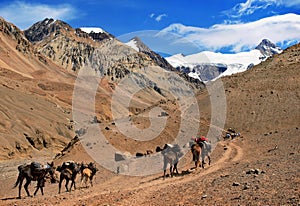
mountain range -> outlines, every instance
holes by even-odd
[[[97,74],[101,81],[101,85],[96,99],[100,102],[109,102],[118,83],[130,76],[138,86],[148,90],[140,98],[132,102],[129,111],[134,115],[146,112],[161,101],[168,105],[168,100],[173,101],[169,90],[160,86],[162,74],[168,74],[166,82],[174,88],[171,90],[184,92],[181,86],[186,86],[196,92],[206,88],[202,82],[245,70],[265,60],[272,55],[283,51],[267,40],[263,40],[255,49],[249,52],[234,54],[225,54],[209,52],[202,52],[197,54],[186,56],[179,54],[165,59],[145,45],[137,36],[127,43],[122,43],[111,34],[100,28],[73,28],[65,22],[46,18],[36,23],[23,32],[12,24],[1,18],[1,69],[6,72],[1,77],[4,85],[17,91],[35,94],[53,103],[68,115],[72,108],[72,94],[76,78],[80,70],[88,66],[88,70]],[[22,142],[27,151],[44,141],[53,141],[51,140],[41,140],[36,131],[45,136],[48,132],[34,124],[28,128],[9,132],[11,136],[22,136],[26,137]],[[110,104],[102,104],[96,105],[96,115],[98,120],[102,122],[112,121],[112,115],[110,111]],[[62,144],[58,144],[56,148],[61,148],[72,136],[73,130],[67,129],[64,134],[68,133],[68,138],[61,136]],[[68,121],[57,125],[70,125],[66,128],[71,128],[72,122]],[[87,112],[87,106],[82,104],[81,112]],[[7,149],[14,152],[16,142]],[[18,79],[26,78],[20,87]],[[137,102],[143,102],[141,108]],[[120,110],[126,109],[120,104]],[[131,88],[126,88],[128,94]],[[65,127],[58,129],[64,131]],[[67,119],[72,120],[71,115]],[[22,116],[18,119],[26,118]],[[32,138],[28,142],[28,137]],[[171,75],[173,73],[178,76]]]
[[[120,41],[106,31],[95,28],[81,28],[75,29],[63,21],[50,19],[45,19],[36,23],[26,30],[22,31],[12,24],[0,18],[0,67],[2,71],[1,80],[3,87],[3,95],[9,99],[13,99],[21,97],[32,105],[20,104],[24,101],[17,101],[13,103],[10,101],[2,102],[2,108],[9,112],[0,114],[1,119],[6,120],[0,126],[5,135],[0,136],[3,143],[9,141],[1,152],[2,158],[31,156],[41,152],[50,154],[54,152],[59,153],[76,134],[76,130],[82,129],[80,125],[76,125],[72,117],[73,101],[72,96],[79,72],[85,69],[99,79],[100,84],[96,94],[95,114],[91,114],[87,103],[83,103],[77,109],[81,112],[88,115],[90,119],[96,118],[104,128],[113,121],[110,102],[118,84],[125,79],[133,80],[135,86],[123,88],[123,93],[130,96],[133,88],[141,90],[139,95],[131,100],[129,107],[121,102],[116,102],[118,111],[126,111],[123,117],[127,117],[128,113],[132,116],[132,121],[142,121],[137,117],[143,114],[147,114],[156,104],[165,107],[167,113],[171,114],[177,111],[169,108],[177,107],[179,105],[173,104],[174,98],[169,91],[180,93],[182,95],[190,93],[189,89],[197,91],[204,88],[204,84],[193,79],[189,80],[188,76],[174,70],[162,57],[146,48],[138,52]],[[160,144],[171,138],[163,134],[154,141]],[[114,137],[113,142],[125,141],[125,137],[118,133],[119,139]],[[39,115],[35,118],[28,120],[28,114],[33,112]],[[11,116],[19,120],[13,124],[15,129],[11,130]],[[88,93],[88,88],[80,84],[79,89],[85,91],[84,95]],[[136,148],[138,143],[133,140],[130,147]],[[47,117],[49,111],[57,116]],[[19,108],[18,112],[10,107]],[[170,134],[176,131],[165,131]],[[52,111],[54,107],[57,111]],[[148,147],[146,145],[138,147]]]
[[[248,52],[243,52],[232,54],[225,54],[206,51],[186,56],[182,54],[178,54],[165,58],[169,63],[178,70],[200,80],[205,82],[219,78],[223,76],[230,75],[236,73],[245,71],[250,68],[264,61],[275,54],[278,54],[282,52],[282,49],[278,47],[267,39],[263,39],[259,45],[254,49]]]
[[[227,75],[244,71],[258,64],[274,54],[282,53],[282,50],[270,41],[265,38],[253,51],[233,54],[224,54],[205,51],[195,54],[186,56],[179,54],[170,57],[164,58],[150,49],[148,46],[143,43],[139,37],[135,37],[125,44],[119,44],[123,47],[127,45],[140,54],[142,53],[151,58],[155,64],[169,71],[179,71],[181,75],[190,81],[195,81],[206,82]],[[24,31],[26,38],[34,44],[38,48],[41,53],[55,61],[58,61],[65,68],[71,69],[75,71],[81,68],[93,54],[93,45],[106,40],[118,40],[114,36],[105,31],[101,28],[84,28],[72,29],[67,23],[60,21],[55,21],[52,19],[46,19],[35,24],[28,29]],[[71,43],[68,36],[71,36],[70,31],[74,32],[77,37],[82,40]],[[56,45],[56,42],[64,41],[69,42],[62,47]],[[56,38],[48,38],[51,33]],[[67,31],[67,35],[63,35],[63,31]],[[101,74],[107,73],[104,70]],[[66,53],[61,53],[62,50]]]
[[[300,88],[300,44],[296,44],[282,51],[266,40],[252,51],[235,55],[206,52],[189,56],[178,55],[187,63],[181,71],[173,67],[171,61],[166,61],[136,38],[125,44],[101,28],[73,28],[65,22],[58,20],[44,19],[23,32],[13,24],[0,17],[0,180],[2,184],[0,188],[1,205],[216,205],[299,205],[299,183]],[[11,189],[18,176],[18,166],[35,161],[43,163],[53,161],[55,166],[71,160],[77,162],[96,162],[98,169],[93,187],[85,188],[79,187],[74,191],[57,194],[57,184],[45,183],[45,194],[28,198],[16,199],[17,189]],[[160,152],[155,152],[157,148],[176,141],[178,136],[189,139],[196,134],[207,136],[215,147],[211,154],[211,164],[196,170],[189,148],[178,164],[179,176],[163,179],[163,157]],[[109,163],[115,163],[116,154],[125,154],[130,160],[140,160],[143,164],[136,167],[134,171],[149,170],[157,166],[159,172],[146,175],[142,174],[137,176],[121,175],[119,170],[110,170],[96,158],[102,158]],[[189,69],[200,64],[208,72],[214,63],[219,68],[211,79],[218,78],[222,81],[211,81],[203,85],[204,78],[192,75]],[[232,139],[223,139],[229,127],[242,135]],[[235,64],[241,64],[241,69],[250,68],[244,71],[225,76]],[[120,152],[107,155],[103,151],[109,145]],[[148,157],[159,157],[156,163],[148,163]],[[141,139],[153,133],[157,135],[152,139]],[[136,132],[130,137],[127,132],[132,129]],[[142,157],[137,158],[137,154],[148,154]],[[201,115],[195,116],[197,107]],[[223,119],[225,125],[217,126]],[[35,183],[28,188],[32,192]],[[83,121],[75,116],[81,114]]]

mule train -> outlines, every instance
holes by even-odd
[[[21,198],[21,194],[22,186],[24,179],[26,179],[26,183],[24,184],[24,188],[27,194],[27,196],[31,196],[28,187],[32,181],[37,181],[37,186],[34,195],[36,195],[39,189],[43,196],[44,192],[43,189],[45,186],[45,181],[49,178],[51,183],[56,183],[57,181],[55,174],[55,170],[56,171],[60,172],[58,183],[59,182],[58,194],[61,192],[61,185],[65,179],[65,187],[67,192],[70,192],[72,188],[76,189],[76,185],[75,181],[78,174],[81,173],[81,185],[84,181],[87,188],[87,181],[89,180],[90,185],[93,186],[92,181],[95,175],[98,170],[96,167],[95,163],[91,162],[88,164],[81,163],[77,163],[73,161],[62,162],[64,163],[56,168],[53,163],[48,163],[44,166],[37,162],[33,162],[29,164],[25,164],[18,166],[19,173],[15,184],[13,188],[19,186],[18,198]],[[69,188],[69,181],[71,184]]]
[[[55,175],[55,171],[60,172],[59,176],[58,185],[58,193],[61,194],[61,187],[64,180],[66,192],[71,192],[72,188],[76,189],[76,178],[78,174],[81,174],[81,181],[80,188],[84,182],[85,187],[93,186],[93,179],[96,174],[98,170],[95,163],[91,162],[88,164],[81,163],[77,163],[73,161],[62,162],[62,164],[56,168],[53,163],[48,163],[44,166],[37,162],[33,162],[29,164],[24,164],[17,167],[19,172],[17,180],[13,188],[19,186],[18,198],[21,198],[21,193],[22,185],[25,178],[27,182],[23,185],[28,196],[30,196],[30,193],[28,189],[29,184],[33,181],[37,181],[37,187],[34,193],[35,196],[40,189],[42,195],[44,194],[43,187],[45,187],[45,183],[47,178],[49,178],[52,184],[53,183],[57,182]],[[163,169],[164,171],[163,176],[164,180],[166,176],[166,170],[169,163],[170,166],[170,176],[173,177],[175,173],[179,174],[177,167],[178,162],[180,158],[184,155],[181,147],[177,144],[173,145],[169,144],[165,144],[164,148],[156,151],[161,153],[163,157]],[[209,154],[211,151],[211,145],[207,142],[201,142],[199,143],[195,143],[191,146],[191,150],[195,164],[196,170],[200,165],[200,156],[202,160],[201,165],[204,169],[204,160],[207,156],[209,161],[209,166],[211,161]],[[71,183],[69,186],[69,181]]]

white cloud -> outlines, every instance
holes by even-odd
[[[163,14],[155,15],[155,13],[151,13],[149,16],[150,18],[154,18],[156,20],[154,21],[160,22],[161,21],[163,17],[167,17],[167,14]]]
[[[60,4],[53,6],[48,5],[39,3],[29,3],[22,1],[15,1],[0,7],[0,13],[3,18],[11,22],[21,29],[26,29],[35,23],[44,19],[45,18],[50,18],[68,20],[75,18],[76,11],[71,5],[67,4]]]
[[[274,6],[293,7],[299,7],[300,9],[300,0],[248,0],[244,3],[242,3],[236,4],[232,9],[222,12],[225,14],[231,17],[236,18],[246,15],[248,15],[252,14],[256,11],[258,10],[262,10],[267,8],[270,6]]]
[[[270,6],[273,5],[275,5],[279,3],[278,0],[248,0],[244,3],[240,3],[236,5],[231,9],[227,11],[223,12],[227,15],[231,17],[236,18],[246,15],[248,15],[252,14],[257,10],[261,9],[265,9]]]
[[[203,28],[187,26],[180,24],[173,24],[163,30],[158,34],[165,36],[177,36],[173,40],[173,44],[184,44],[181,42],[189,42],[190,44],[197,45],[200,50],[204,50],[217,51],[226,48],[233,52],[238,52],[252,49],[259,44],[261,40],[266,38],[279,45],[283,46],[290,41],[300,41],[300,15],[294,14],[284,14],[286,15],[274,16],[247,23],[227,24],[221,24],[215,25],[209,28]],[[174,35],[168,35],[170,34],[176,34]]]
[[[165,14],[161,14],[159,15],[154,19],[158,22],[160,22],[161,21],[163,17],[167,17],[167,15]]]
[[[151,19],[152,18],[155,16],[155,13],[152,13],[149,15]]]

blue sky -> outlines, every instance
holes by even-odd
[[[169,54],[179,53],[179,52],[187,54],[205,50],[226,52],[231,53],[249,50],[253,48],[264,38],[268,38],[279,46],[286,47],[300,41],[300,0],[213,0],[210,4],[203,0],[157,0],[153,1],[145,0],[75,0],[71,1],[61,0],[54,0],[50,1],[42,0],[22,0],[18,1],[10,0],[2,0],[0,3],[0,15],[8,21],[13,23],[21,29],[26,29],[36,22],[42,20],[47,17],[63,20],[75,28],[82,27],[100,27],[117,37],[125,41],[138,34],[146,44],[156,51]]]

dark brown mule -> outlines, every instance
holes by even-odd
[[[166,175],[166,169],[168,164],[170,164],[170,174],[172,178],[174,174],[175,171],[178,175],[177,163],[178,164],[179,159],[183,154],[179,145],[177,144],[175,145],[165,145],[165,146],[162,152],[163,156],[164,166],[163,165],[164,174],[163,178],[165,179]]]
[[[58,167],[57,170],[58,171],[60,172],[59,189],[58,193],[60,194],[61,190],[61,185],[64,179],[66,182],[65,187],[67,192],[71,191],[71,190],[74,185],[74,189],[76,189],[76,187],[75,183],[76,177],[80,170],[80,168],[78,164],[74,162],[65,162],[61,165],[63,166]],[[69,189],[68,187],[68,184],[70,180],[71,181],[71,185]]]
[[[37,181],[37,187],[34,193],[35,196],[40,188],[42,194],[43,196],[43,188],[45,184],[45,178],[47,174],[51,174],[50,175],[51,182],[55,182],[54,172],[55,170],[53,166],[53,161],[51,164],[47,163],[46,167],[42,167],[39,163],[33,162],[30,164],[26,164],[18,166],[19,174],[16,182],[14,186],[14,188],[18,186],[19,184],[19,194],[18,198],[21,198],[21,192],[22,186],[24,179],[26,179],[26,183],[24,185],[25,190],[28,196],[30,196],[30,191],[29,193],[28,187],[32,180],[33,181]]]

